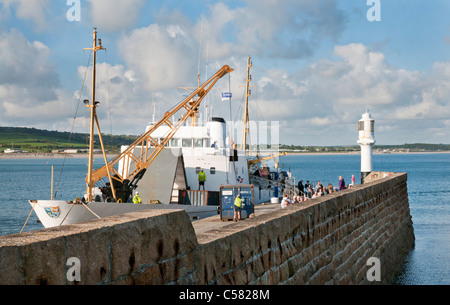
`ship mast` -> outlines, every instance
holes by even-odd
[[[252,65],[251,57],[249,55],[248,60],[247,76],[246,87],[246,96],[245,107],[244,118],[243,131],[241,147],[242,150],[246,151],[247,137],[248,132],[249,134],[249,120],[248,103],[248,99],[251,94],[250,87],[250,82],[252,79],[250,73],[250,69]],[[249,143],[249,156],[251,153],[251,143]]]
[[[87,202],[93,202],[92,190],[94,186],[93,177],[92,175],[93,171],[94,140],[94,124],[97,123],[98,124],[96,113],[96,108],[98,104],[95,99],[96,71],[96,52],[100,50],[106,50],[106,48],[103,48],[101,44],[101,40],[97,38],[97,33],[96,28],[94,28],[93,35],[93,48],[86,48],[83,50],[92,50],[93,54],[93,60],[92,83],[92,96],[91,101],[85,100],[85,106],[91,109],[90,130],[89,152],[88,171],[87,180],[86,178],[87,186]]]

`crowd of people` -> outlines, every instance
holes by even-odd
[[[338,186],[334,187],[330,182],[325,187],[320,181],[314,186],[307,180],[305,184],[303,184],[303,180],[299,181],[296,192],[290,196],[285,192],[281,201],[281,207],[284,208],[290,205],[294,205],[312,199],[343,190],[353,186],[355,183],[355,178],[352,174],[352,183],[346,186],[345,180],[340,175],[339,178]]]

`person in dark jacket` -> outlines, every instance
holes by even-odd
[[[298,184],[299,194],[300,195],[302,196],[304,193],[304,189],[303,180],[300,180]]]
[[[343,180],[342,176],[339,176],[339,190],[343,190],[347,188],[346,187],[344,179]]]

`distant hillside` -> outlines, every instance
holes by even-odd
[[[71,149],[76,148],[85,150],[88,146],[88,135],[83,133],[75,133],[70,136],[70,132],[63,132],[43,130],[32,128],[0,127],[0,153],[6,149],[11,148],[23,150],[31,152],[51,152],[52,150]],[[418,143],[414,144],[392,145],[374,145],[375,150],[422,152],[450,151],[450,144],[429,144]],[[356,145],[354,146],[308,146],[280,145],[280,150],[291,150],[309,152],[346,152],[359,151],[360,147]],[[110,152],[119,152],[122,145],[128,145],[134,142],[139,136],[119,135],[103,135],[103,140],[106,147]],[[100,149],[100,143],[97,135],[95,138],[95,148]]]
[[[418,143],[414,143],[414,144],[392,145],[375,145],[374,148],[379,149],[391,149],[389,150],[395,149],[399,150],[400,149],[414,151],[418,152],[423,151],[450,151],[450,144],[432,144]]]
[[[77,148],[84,149],[88,147],[88,134],[78,133],[73,133],[71,136],[69,132],[63,132],[43,130],[32,128],[0,127],[0,152],[6,149],[11,148],[23,150],[31,152],[50,152],[53,150],[62,149]],[[130,136],[122,135],[116,136],[106,135],[102,135],[104,143],[107,149],[111,151],[119,151],[121,145],[131,144],[138,136]],[[97,135],[95,138],[95,148],[100,148],[100,142]]]
[[[398,151],[421,152],[429,152],[446,151],[450,151],[450,144],[432,144],[417,143],[413,144],[393,145],[374,145],[373,149],[376,151]],[[319,146],[303,146],[285,145],[281,145],[280,148],[282,150],[291,150],[307,152],[347,152],[360,151],[360,146],[356,145],[352,146],[327,146],[323,147]]]

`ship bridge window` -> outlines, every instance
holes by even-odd
[[[162,144],[164,142],[165,138],[160,138],[160,139],[159,143]],[[169,145],[169,141],[168,141],[165,146],[166,147],[170,146]]]
[[[171,147],[179,147],[179,139],[171,139],[170,144]]]
[[[183,139],[182,142],[182,147],[188,148],[192,148],[192,141],[193,143],[192,139]]]
[[[371,121],[371,128],[370,126],[371,130],[369,131],[374,132],[374,127],[375,121]]]
[[[194,147],[197,148],[202,148],[203,146],[203,139],[194,139]]]

